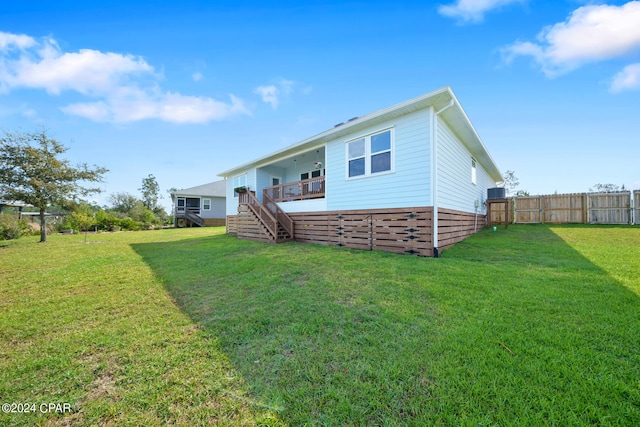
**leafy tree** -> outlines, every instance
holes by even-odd
[[[142,194],[142,199],[145,206],[152,211],[156,210],[159,198],[161,197],[160,193],[160,189],[156,179],[153,174],[149,174],[148,177],[143,179],[141,188],[138,189]]]
[[[95,223],[95,216],[93,211],[91,207],[87,204],[82,204],[75,209],[71,214],[66,217],[65,224],[65,228],[69,228],[74,229],[80,231],[89,231]]]
[[[503,183],[504,188],[506,189],[507,195],[512,195],[515,191],[519,184],[519,180],[515,175],[515,171],[508,170],[503,173],[504,182]]]
[[[620,187],[618,185],[609,183],[607,184],[603,184],[599,183],[595,185],[594,186],[594,187],[589,189],[590,192],[597,192],[608,193],[620,191]]]
[[[117,212],[127,214],[141,201],[134,196],[125,192],[116,193],[109,196],[108,200],[111,205],[111,208]]]
[[[83,187],[82,183],[101,182],[103,176],[108,170],[104,168],[95,166],[91,168],[85,163],[73,167],[68,160],[58,158],[69,149],[54,139],[49,137],[45,129],[37,132],[5,132],[0,139],[0,193],[7,199],[18,200],[34,206],[39,209],[41,228],[41,242],[46,242],[46,227],[45,212],[48,206],[55,204],[63,205],[93,193],[100,193],[100,188]]]

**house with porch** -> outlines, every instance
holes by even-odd
[[[270,242],[296,241],[431,256],[472,234],[485,224],[487,190],[503,180],[498,168],[450,87],[445,87],[363,116],[353,118],[326,131],[262,157],[253,159],[219,174],[226,179],[226,201],[227,231],[241,238]]]
[[[179,227],[183,226],[187,227],[196,226],[200,227],[209,226],[224,226],[226,213],[226,183],[224,179],[213,182],[185,189],[171,191],[171,196],[174,208],[174,226]]]

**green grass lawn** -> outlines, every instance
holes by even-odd
[[[0,425],[238,425],[358,425],[484,425],[640,425],[640,227],[527,225],[484,231],[446,251],[436,259],[292,243],[273,245],[238,240],[220,228],[189,229],[73,236],[51,236],[47,244],[39,244],[34,237],[0,243],[0,403],[36,404],[35,413],[0,413]],[[41,412],[41,403],[71,404],[71,413]]]

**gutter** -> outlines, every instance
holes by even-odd
[[[432,232],[433,248],[433,253],[435,258],[439,258],[438,245],[438,191],[437,193],[438,184],[437,180],[438,174],[438,143],[437,139],[438,129],[438,116],[443,112],[451,107],[455,104],[454,99],[451,99],[446,105],[436,112],[431,115],[431,128],[432,132],[431,143],[432,165],[431,172],[431,182],[432,186],[431,190],[433,210],[433,228]],[[431,110],[433,113],[433,106]]]

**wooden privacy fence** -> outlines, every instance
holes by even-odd
[[[640,223],[640,190],[634,192],[634,205],[632,205],[631,192],[601,193],[584,193],[534,196],[512,197],[511,204],[510,222],[523,224],[538,223],[551,223],[555,224],[570,223],[599,224],[634,224],[634,216],[636,224]],[[491,223],[504,223],[504,204],[498,203],[491,213]]]

